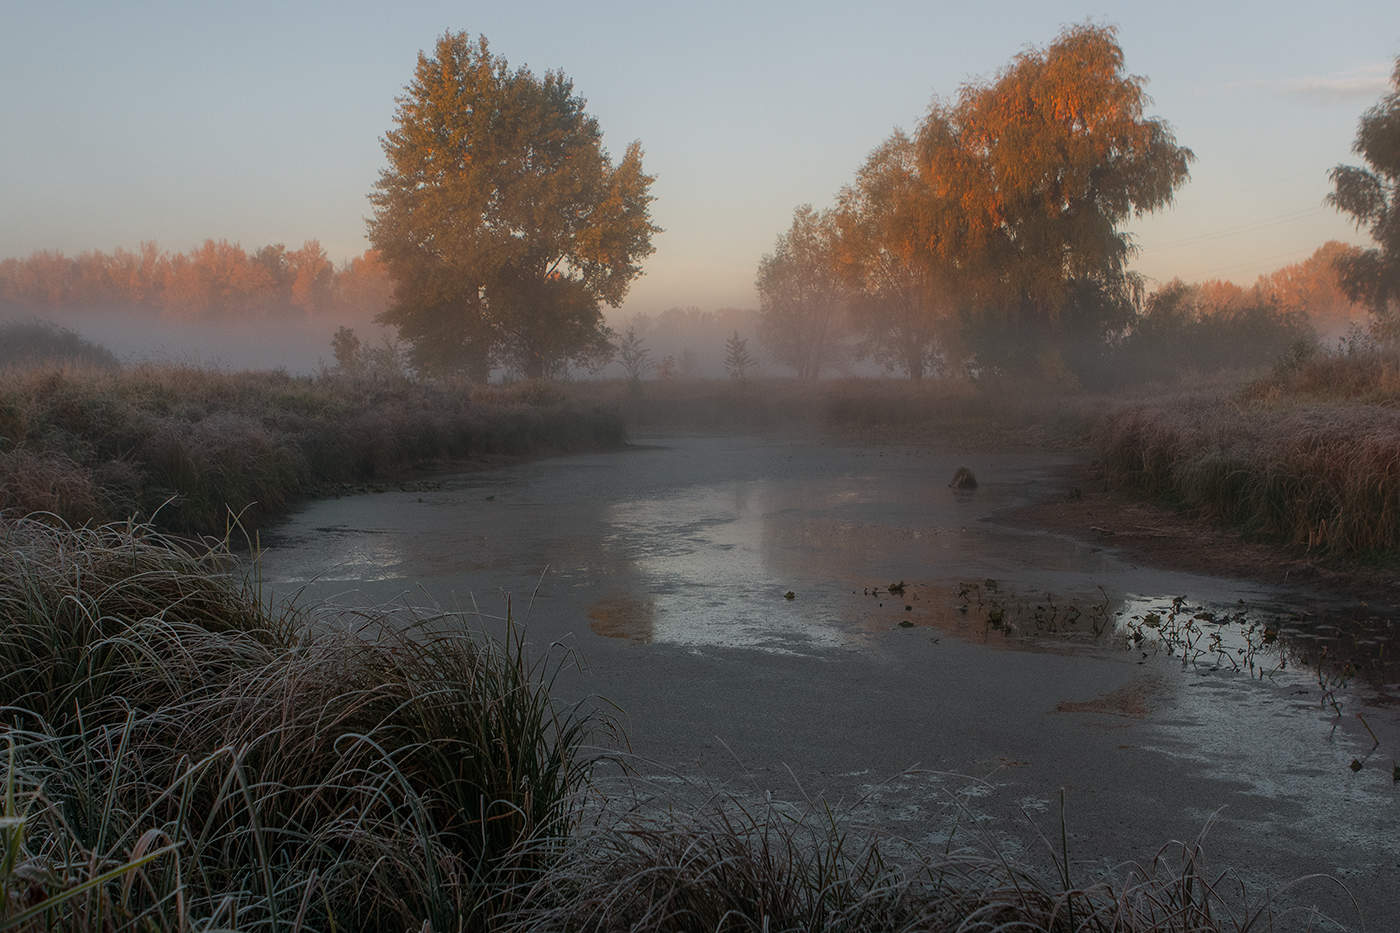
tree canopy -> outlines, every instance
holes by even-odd
[[[1381,334],[1393,338],[1400,336],[1400,57],[1397,57],[1391,79],[1392,90],[1361,117],[1352,151],[1364,159],[1369,167],[1338,165],[1330,173],[1334,188],[1327,201],[1352,217],[1358,228],[1367,227],[1377,246],[1341,255],[1337,261],[1344,289],[1353,300],[1366,304],[1375,313]]]
[[[1048,338],[1071,331],[1083,338],[1121,326],[1141,294],[1141,281],[1126,268],[1134,248],[1122,222],[1170,204],[1175,189],[1186,180],[1193,153],[1177,144],[1166,122],[1145,116],[1144,78],[1127,74],[1114,28],[1081,24],[1067,29],[1046,48],[1023,51],[991,82],[964,85],[955,104],[935,103],[918,131],[921,168],[936,207],[927,212],[935,227],[928,241],[932,254],[961,270],[963,286],[976,301],[980,313]]]
[[[899,130],[872,152],[857,173],[855,181],[840,192],[834,219],[838,233],[834,254],[841,275],[850,289],[854,322],[866,338],[864,349],[885,365],[917,380],[940,363],[940,347],[954,338],[950,329],[955,322],[956,296],[951,280],[955,270],[926,248],[929,232],[928,200],[924,195],[915,143]]]
[[[1168,124],[1148,115],[1144,79],[1127,73],[1114,28],[1081,24],[1065,29],[1047,48],[1025,50],[991,80],[964,84],[954,101],[936,100],[911,137],[897,131],[870,154],[852,184],[842,190],[831,221],[836,231],[829,253],[858,329],[876,358],[914,378],[943,364],[969,362],[982,371],[1036,364],[1074,370],[1088,361],[1072,358],[1102,346],[1129,325],[1143,296],[1142,282],[1127,266],[1135,250],[1124,221],[1166,206],[1187,176],[1193,153],[1177,144]],[[792,281],[795,236],[806,220],[799,218],[760,268],[760,297],[776,309],[772,295],[811,302]],[[788,278],[781,291],[766,286],[781,270]],[[825,269],[805,287],[821,292]]]
[[[633,142],[616,165],[603,147],[601,130],[566,76],[554,70],[540,77],[491,53],[484,37],[473,40],[465,33],[447,33],[439,39],[432,55],[420,53],[412,81],[398,101],[394,127],[382,140],[388,163],[370,196],[374,209],[368,234],[396,280],[394,303],[384,316],[411,345],[416,364],[430,372],[464,371],[481,380],[495,363],[514,367],[530,377],[543,377],[570,363],[597,361],[610,353],[600,305],[620,303],[653,248],[649,189],[653,179],[643,171],[641,144]]]
[[[838,274],[836,262],[836,230],[833,216],[803,204],[795,210],[791,227],[777,238],[773,252],[765,255],[760,262],[756,283],[760,301],[759,337],[775,360],[792,367],[800,379],[817,379],[823,367],[837,360],[849,298]]]

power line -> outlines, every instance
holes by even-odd
[[[1201,278],[1205,279],[1239,269],[1246,268],[1260,264],[1273,264],[1283,260],[1298,256],[1297,249],[1286,252],[1219,267],[1200,273]],[[1302,262],[1307,256],[1293,258],[1293,262]]]
[[[1257,230],[1299,221],[1313,216],[1327,209],[1322,206],[1318,206],[1299,210],[1239,226],[1197,235],[1179,240],[1157,245],[1144,245],[1139,248],[1145,251],[1164,251],[1198,243],[1222,239]]]

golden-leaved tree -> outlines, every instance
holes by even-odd
[[[1122,225],[1127,219],[1168,206],[1177,187],[1187,179],[1192,152],[1178,145],[1167,123],[1146,115],[1145,79],[1125,73],[1123,55],[1112,27],[1081,25],[1068,28],[1047,47],[1022,52],[993,81],[965,84],[954,103],[935,103],[915,136],[925,185],[928,261],[937,268],[957,270],[957,283],[974,312],[969,319],[969,338],[983,366],[1022,365],[1075,346],[1094,346],[1129,321],[1141,294],[1141,282],[1127,267],[1134,247]]]
[[[562,72],[536,75],[491,53],[485,39],[451,32],[439,39],[432,54],[420,53],[412,81],[398,101],[394,127],[382,140],[388,163],[373,190],[369,237],[395,282],[393,304],[383,316],[411,346],[415,364],[430,372],[462,372],[483,380],[493,364],[509,365],[530,377],[548,376],[569,364],[595,362],[611,353],[600,305],[618,305],[652,249],[650,177],[643,171],[641,145],[633,142],[616,165],[603,147],[601,130]]]
[[[837,233],[834,256],[840,275],[849,287],[853,324],[865,337],[863,349],[888,368],[898,370],[915,380],[940,367],[954,345],[958,297],[955,267],[928,249],[930,200],[920,175],[918,152],[913,140],[899,130],[872,152],[857,173],[855,181],[840,192],[834,218]]]
[[[789,229],[778,237],[773,251],[761,259],[755,284],[760,300],[758,335],[774,360],[793,368],[799,379],[817,380],[823,368],[842,359],[850,294],[842,280],[836,258],[837,229],[834,214],[816,211],[809,205],[798,206]]]

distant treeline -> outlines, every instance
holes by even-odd
[[[374,251],[367,251],[337,268],[316,240],[309,240],[298,250],[276,243],[248,252],[236,243],[210,239],[186,253],[163,250],[148,240],[133,251],[119,247],[110,253],[94,250],[71,257],[57,251],[38,251],[26,258],[0,259],[0,313],[45,315],[53,312],[116,309],[143,310],[190,320],[256,316],[332,316],[344,319],[367,319],[389,307],[393,286],[385,266]]]

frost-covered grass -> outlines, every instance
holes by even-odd
[[[1195,509],[1254,535],[1317,553],[1344,556],[1375,555],[1400,549],[1400,358],[1379,349],[1355,353],[1322,354],[1280,366],[1273,374],[1233,393],[1182,394],[1119,408],[1102,419],[1096,433],[1098,447],[1110,477],[1130,488]]]
[[[163,529],[223,535],[231,514],[243,514],[245,521],[277,515],[298,499],[337,483],[385,482],[422,463],[497,455],[544,454],[622,444],[623,428],[615,414],[569,404],[549,387],[526,385],[475,392],[466,386],[329,374],[301,378],[278,372],[226,372],[179,366],[143,366],[115,369],[52,363],[0,370],[0,510],[51,512],[71,522],[153,516]]]

